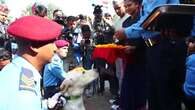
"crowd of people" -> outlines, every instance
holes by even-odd
[[[85,90],[85,95],[92,97],[95,93],[104,95],[105,89],[105,81],[108,80],[110,85],[110,92],[113,97],[109,100],[112,110],[182,110],[182,104],[184,104],[186,110],[195,110],[195,69],[194,55],[195,49],[195,17],[191,16],[186,21],[180,22],[183,17],[179,18],[172,23],[178,23],[174,28],[174,24],[170,26],[165,24],[163,28],[156,32],[145,30],[141,25],[156,7],[168,4],[175,4],[179,5],[181,1],[177,0],[113,0],[112,5],[115,12],[114,16],[108,13],[104,13],[102,9],[102,5],[97,5],[93,4],[94,8],[93,13],[93,19],[87,16],[81,14],[77,16],[68,16],[64,14],[62,10],[56,8],[53,12],[53,20],[47,18],[47,7],[37,3],[32,11],[32,15],[23,16],[10,23],[7,17],[9,13],[9,8],[3,4],[0,5],[0,92],[0,110],[24,110],[28,109],[33,110],[60,110],[65,104],[66,98],[62,97],[61,86],[71,86],[71,83],[61,85],[66,78],[66,74],[73,68],[82,66],[85,70],[96,69],[99,74],[99,78],[91,83]],[[129,57],[124,59],[119,56],[113,64],[101,58],[92,59],[93,51],[96,45],[113,44],[126,46],[123,52]],[[97,91],[93,90],[97,87]]]

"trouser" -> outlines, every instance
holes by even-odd
[[[127,65],[122,82],[122,85],[120,97],[120,106],[121,110],[138,110],[140,108],[145,106],[146,105],[147,91],[147,85],[146,87],[147,82],[146,77],[147,77],[145,71],[143,69],[144,67],[139,66],[136,64],[130,64],[132,65]]]
[[[104,92],[105,88],[105,80],[108,80],[109,81],[110,89],[111,94],[115,97],[118,97],[118,91],[119,87],[118,78],[115,76],[111,76],[106,74],[102,74],[101,76],[100,74],[100,92]]]
[[[181,103],[183,95],[182,92],[182,85],[184,81],[185,75],[185,68],[186,48],[185,39],[174,40],[166,39],[167,38],[163,39],[157,44],[155,46],[149,47],[146,50],[147,69],[147,73],[149,77],[149,101],[148,99],[149,106],[149,110],[181,110]]]
[[[145,45],[143,41],[143,39],[135,39],[132,41],[132,45],[136,46],[136,50],[134,50],[133,56],[129,56],[129,57],[133,57],[134,61],[126,65],[123,78],[122,80],[122,84],[120,98],[120,106],[121,110],[145,110],[147,95],[147,75],[145,69]]]
[[[56,93],[60,91],[60,90],[59,86],[48,86],[50,87],[45,87],[44,90],[44,99],[47,99],[51,97]]]
[[[185,106],[187,109],[188,110],[195,110],[195,99],[191,99],[186,97],[184,101],[185,105]]]
[[[110,85],[110,92],[113,94],[111,95],[118,96],[118,92],[119,86],[118,80],[115,73],[115,69],[113,65],[109,64],[108,63],[108,68],[106,68],[106,61],[102,59],[99,59],[99,58],[95,60],[94,65],[96,69],[97,67],[98,73],[99,71],[100,85],[99,92],[102,93],[104,92],[105,80],[108,80]]]

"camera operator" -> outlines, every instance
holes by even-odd
[[[83,39],[81,41],[81,45],[80,43],[81,47],[82,54],[83,60],[82,58],[83,66],[86,70],[87,69],[91,69],[92,62],[91,61],[91,57],[93,50],[94,47],[92,42],[91,35],[92,35],[91,32],[90,26],[86,24],[87,25],[82,25],[81,27],[81,31]]]
[[[63,30],[62,31],[62,39],[64,39],[70,43],[69,52],[66,59],[65,60],[67,61],[65,61],[67,65],[65,65],[66,70],[70,70],[72,68],[81,64],[81,57],[80,42],[82,39],[81,35],[81,31],[77,23],[78,19],[77,17],[73,16],[68,16],[66,19],[66,25],[65,25]]]
[[[58,9],[57,9],[53,11],[53,20],[59,24],[65,26],[66,24],[66,16],[64,16],[64,14],[62,10]]]
[[[70,46],[72,46],[72,50],[74,58],[74,60],[76,64],[75,66],[80,65],[81,63],[81,56],[80,43],[82,39],[81,32],[80,26],[79,28],[77,21],[78,21],[78,18],[74,16],[68,16],[67,19],[67,26],[69,30],[69,38],[72,45]]]
[[[113,38],[114,32],[114,28],[105,20],[104,19],[102,14],[103,12],[101,8],[103,6],[97,5],[96,5],[93,4],[94,7],[95,5],[94,9],[93,13],[95,18],[94,19],[93,26],[93,30],[95,34],[95,43],[98,44],[103,44],[112,43],[113,41],[112,36]]]

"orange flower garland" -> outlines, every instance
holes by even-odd
[[[123,49],[127,47],[128,46],[119,45],[115,44],[111,43],[113,44],[107,44],[97,45],[94,47],[101,48],[116,48]]]

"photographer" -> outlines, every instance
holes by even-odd
[[[89,26],[90,25],[82,25],[81,28],[82,35],[83,39],[81,41],[81,45],[80,43],[81,47],[82,54],[83,60],[82,58],[83,66],[86,70],[87,69],[91,69],[92,62],[91,61],[91,57],[93,50],[93,46],[91,36],[91,30]]]
[[[103,6],[97,5],[96,5],[93,4],[94,7],[95,5],[94,9],[93,13],[95,18],[94,19],[93,24],[92,28],[93,26],[93,30],[95,34],[95,43],[98,44],[105,44],[112,43],[113,41],[112,36],[113,38],[114,32],[114,28],[104,19],[102,14],[103,12],[101,8]]]
[[[80,43],[82,39],[81,32],[81,30],[77,23],[78,19],[78,18],[73,16],[69,16],[68,18],[67,16],[67,25],[70,30],[71,39],[73,54],[75,63],[77,64],[75,65],[80,65],[81,63],[81,56]]]
[[[53,11],[53,21],[54,21],[63,26],[67,25],[66,24],[66,15],[65,17],[62,11],[63,10],[57,9]]]

